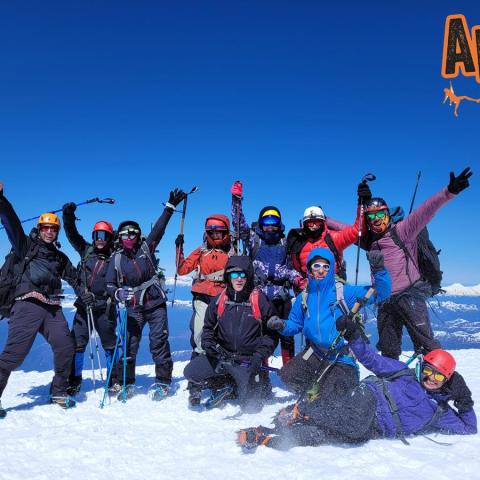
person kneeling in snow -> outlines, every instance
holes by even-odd
[[[274,315],[273,308],[264,294],[259,290],[254,288],[253,277],[253,264],[247,256],[231,256],[225,267],[226,289],[210,302],[206,312],[201,342],[206,354],[195,357],[185,368],[184,375],[196,387],[193,391],[199,392],[195,402],[190,397],[190,406],[200,405],[201,389],[212,389],[212,401],[208,405],[215,406],[230,395],[236,395],[243,410],[252,411],[260,409],[264,398],[269,389],[259,374],[263,360],[269,357],[273,352],[275,344],[275,333],[267,328],[266,321]]]
[[[361,363],[374,374],[362,380],[349,396],[342,397],[327,411],[317,402],[305,402],[280,412],[275,421],[276,427],[272,429],[261,427],[240,431],[238,439],[244,450],[250,450],[261,444],[280,449],[286,449],[296,446],[311,446],[334,443],[359,444],[375,438],[399,438],[406,443],[405,436],[437,432],[447,434],[477,434],[477,420],[473,407],[474,403],[470,391],[461,375],[455,371],[456,361],[450,353],[441,349],[430,351],[419,363],[417,373],[403,362],[380,355],[363,340],[357,324],[347,316],[341,316],[336,323],[337,329],[343,333],[350,349]],[[453,402],[455,409],[448,405],[449,400]]]

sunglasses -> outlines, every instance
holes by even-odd
[[[245,279],[246,277],[246,273],[244,272],[232,272],[229,274],[231,279],[236,279],[240,278],[241,279]]]
[[[424,366],[422,370],[422,373],[428,377],[432,376],[433,375],[434,380],[438,382],[442,382],[446,380],[446,376],[443,374],[434,370],[434,369],[428,366]]]
[[[315,270],[316,271],[321,269],[327,272],[330,270],[330,265],[325,263],[315,262],[317,263],[313,263],[310,267],[311,270]]]
[[[368,220],[373,220],[376,218],[380,218],[380,219],[384,218],[387,214],[386,210],[380,210],[376,212],[371,212],[367,213],[367,216]]]
[[[100,230],[96,231],[95,230],[92,234],[92,237],[93,241],[101,240],[106,242],[110,240],[111,238],[111,234],[108,232]]]
[[[123,240],[132,240],[136,238],[139,234],[140,233],[138,229],[128,229],[130,230],[120,232],[119,235],[120,239]]]

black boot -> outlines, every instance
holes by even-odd
[[[77,376],[71,375],[69,378],[69,384],[67,388],[67,393],[68,395],[73,396],[79,393],[81,388],[82,380],[82,376]]]

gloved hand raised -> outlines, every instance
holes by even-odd
[[[80,298],[83,303],[87,306],[90,306],[94,304],[95,302],[95,295],[91,292],[85,292],[84,294],[80,295]]]
[[[454,402],[454,405],[457,409],[460,414],[469,410],[473,407],[474,403],[472,399],[472,395],[466,383],[461,374],[454,372],[452,376],[448,382],[444,385],[443,389],[450,397]]]
[[[125,286],[116,290],[115,295],[116,300],[122,303],[126,303],[125,302],[130,300],[133,298],[134,294],[133,288]]]
[[[77,207],[75,203],[74,202],[70,202],[65,204],[64,204],[62,208],[64,214],[72,214],[76,211]]]
[[[238,180],[234,182],[231,188],[231,191],[232,195],[236,196],[236,197],[241,199],[243,195],[243,186],[241,181]]]
[[[357,339],[362,335],[357,325],[353,319],[346,315],[343,315],[336,319],[336,328],[338,332],[342,333],[343,337],[348,341],[353,341]]]
[[[448,188],[449,192],[453,194],[457,194],[469,187],[469,179],[473,174],[470,169],[470,167],[466,167],[456,178],[454,172],[450,172],[450,181],[447,188]]]
[[[382,270],[384,270],[384,257],[382,252],[378,250],[373,250],[366,253],[368,261],[369,261],[371,271],[373,274],[378,272]]]
[[[366,183],[368,182],[362,182],[358,185],[357,190],[358,200],[358,204],[365,204],[372,198],[372,194],[368,184]]]
[[[267,327],[271,329],[272,330],[279,332],[283,331],[285,327],[285,323],[284,320],[277,316],[272,316],[267,322]]]
[[[184,242],[184,234],[180,234],[176,237],[175,242],[176,247],[180,249],[183,248]]]
[[[185,194],[182,189],[175,188],[174,190],[170,191],[168,202],[170,204],[176,207],[183,201],[186,195]]]

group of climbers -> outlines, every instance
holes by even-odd
[[[357,188],[358,202],[355,221],[351,226],[327,217],[320,206],[306,207],[301,226],[286,233],[279,208],[269,205],[260,210],[257,221],[249,226],[242,211],[243,186],[239,180],[232,185],[232,235],[230,219],[224,214],[209,214],[204,223],[203,243],[185,258],[183,233],[176,238],[176,269],[180,276],[195,272],[192,285],[191,360],[184,371],[189,391],[189,406],[200,407],[204,390],[211,391],[208,406],[215,406],[230,398],[236,398],[243,411],[258,411],[272,395],[267,362],[280,342],[283,365],[278,374],[287,388],[300,395],[298,402],[278,413],[274,428],[257,427],[240,431],[239,442],[247,450],[262,445],[284,449],[296,445],[315,445],[328,442],[357,443],[380,437],[401,437],[436,430],[448,433],[473,433],[477,426],[470,391],[455,367],[455,362],[434,337],[425,301],[434,291],[424,277],[419,259],[419,239],[438,209],[469,186],[469,168],[457,176],[451,173],[448,186],[427,200],[406,218],[399,220],[381,197],[373,197],[367,182],[362,181]],[[18,260],[17,280],[6,348],[0,356],[0,396],[11,372],[24,360],[38,331],[43,334],[54,350],[55,375],[51,393],[52,401],[65,408],[75,405],[73,397],[81,389],[83,356],[93,330],[99,333],[109,371],[109,392],[117,396],[125,384],[127,398],[134,394],[136,357],[145,323],[150,327],[150,349],[155,366],[154,400],[170,395],[173,364],[170,352],[165,290],[159,277],[155,251],[177,206],[185,199],[184,191],[173,189],[164,210],[147,237],[143,238],[140,225],[134,220],[122,221],[116,232],[106,219],[94,224],[91,244],[80,235],[75,224],[75,203],[65,204],[62,215],[66,236],[82,259],[76,270],[56,245],[61,220],[54,213],[43,214],[28,237],[0,188],[0,216]],[[366,250],[372,277],[372,287],[347,285],[343,251],[355,243]],[[367,304],[378,305],[379,356],[369,345],[355,311]],[[68,281],[77,295],[75,316],[71,333],[62,312],[60,302],[62,278]],[[419,374],[415,376],[399,359],[404,325],[419,356]],[[126,334],[117,330],[117,304],[126,307]],[[125,351],[126,375],[121,373],[115,347],[120,344]],[[359,383],[358,361],[376,374]],[[295,356],[294,336],[302,332],[307,345]],[[457,411],[445,404],[452,399]],[[416,398],[415,406],[405,398]],[[297,295],[292,307],[292,291]]]

